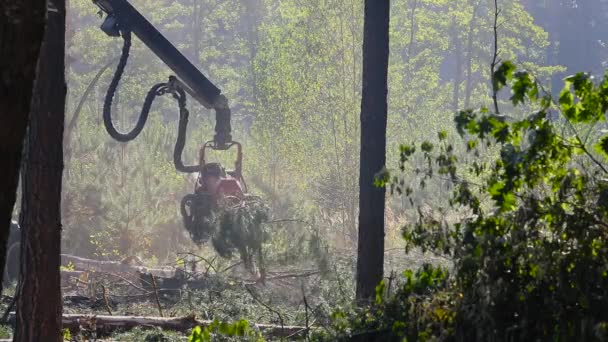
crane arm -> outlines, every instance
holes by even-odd
[[[221,90],[216,86],[199,70],[171,43],[135,8],[126,0],[92,0],[107,15],[101,29],[107,34],[115,37],[126,31],[132,32],[177,75],[176,83],[202,105],[209,109],[214,109],[216,116],[216,121],[214,142],[219,149],[232,143],[230,119],[231,113],[227,99],[221,94]]]

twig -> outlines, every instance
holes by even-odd
[[[110,316],[114,315],[113,314],[109,304],[107,293],[107,288],[102,283],[103,297],[105,306]]]
[[[598,160],[594,157],[592,153],[588,150],[586,146],[583,142],[578,133],[572,124],[568,119],[567,122],[574,134],[578,142],[579,146],[578,146],[591,160],[593,162],[605,173],[608,174],[608,171],[604,165]]]
[[[311,223],[301,219],[278,219],[280,220],[275,220],[264,222],[266,224],[285,223],[295,223],[293,222],[301,223],[312,226],[312,224]]]
[[[217,273],[217,270],[214,265],[213,267],[213,262],[217,259],[217,255],[209,262],[208,263],[206,259],[203,259],[208,265],[205,271],[204,275],[207,276],[209,272],[210,269],[213,268],[214,272]]]
[[[100,273],[105,273],[112,276],[119,278],[124,281],[128,284],[137,289],[143,292],[148,293],[149,291],[135,284],[129,280],[122,276],[116,273],[107,272],[109,273],[103,272],[97,272]]]
[[[294,274],[294,273],[298,274],[303,273],[314,272],[317,270],[313,269],[306,269],[298,270],[300,269],[292,270],[294,269],[290,269],[286,270],[269,271],[268,274],[269,275],[274,276],[281,275]],[[298,272],[300,273],[295,273]]]
[[[301,274],[291,274],[283,275],[272,277],[267,278],[264,280],[276,280],[288,278],[303,278],[318,274],[321,272],[319,271],[313,271],[309,272]]]
[[[238,261],[240,262],[237,262],[221,270],[219,273],[223,273],[243,263],[241,262],[243,261]]]
[[[307,333],[306,334],[306,339],[309,340],[308,333],[308,328],[304,328],[300,330],[293,333],[293,334],[286,336],[287,340],[291,340],[291,338],[299,335],[303,332]]]
[[[95,86],[103,74],[110,66],[116,62],[119,58],[116,57],[111,59],[108,63],[101,68],[88,85],[84,93],[80,99],[69,122],[66,127],[64,141],[67,143],[63,145],[66,147],[66,154],[71,156],[71,150],[69,142],[71,141],[72,133],[75,127],[83,106],[90,94],[94,89]]]
[[[608,174],[608,170],[600,161],[595,158],[591,152],[587,149],[586,145],[580,137],[574,126],[570,120],[566,116],[565,120],[567,124],[566,126],[570,128],[578,141],[579,146],[586,155],[590,158],[592,162],[596,164],[603,172]],[[550,100],[552,105],[565,117],[564,113],[561,111],[560,106],[554,99],[554,98],[550,96]],[[543,88],[541,83],[540,85],[543,92],[550,95],[550,93]],[[587,139],[585,137],[585,142]],[[563,130],[562,133],[563,135]]]
[[[160,317],[164,317],[162,310],[162,307],[159,298],[156,281],[155,278],[153,274],[150,274],[154,291],[156,301],[159,311]]]
[[[206,259],[206,258],[199,255],[194,254],[194,253],[189,252],[187,253],[181,253],[178,255],[189,255],[198,258],[197,262],[202,260],[203,261],[208,265],[207,272],[204,273],[207,274],[210,268],[214,270],[214,272],[218,273],[218,272],[214,265],[213,267],[213,262],[216,260],[217,256],[215,257],[210,261]]]
[[[141,294],[125,295],[118,295],[114,294],[110,296],[113,298],[121,299],[132,299],[145,298],[153,294],[153,291],[152,291],[145,293]]]
[[[284,332],[284,322],[281,313],[275,309],[274,309],[270,306],[259,299],[249,287],[249,286],[245,285],[245,288],[255,301],[259,303],[259,304],[263,306],[271,312],[277,315],[279,319],[281,326],[282,332]],[[283,340],[282,336],[280,340]]]

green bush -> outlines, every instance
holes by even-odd
[[[222,322],[221,324],[218,320],[214,320],[212,324],[204,328],[198,327],[194,328],[189,338],[189,342],[205,342],[223,340],[230,340],[236,338],[239,340],[256,341],[264,341],[261,335],[255,330],[250,327],[247,321],[241,320],[232,324]]]
[[[423,340],[432,336],[451,335],[455,316],[455,306],[448,288],[448,273],[442,269],[426,265],[416,272],[406,271],[403,275],[405,279],[402,285],[392,294],[386,294],[387,286],[383,281],[376,289],[376,301],[374,306],[349,310],[338,310],[333,313],[331,328],[328,332],[315,337],[320,340],[363,341],[386,341]]]
[[[449,180],[452,187],[451,210],[461,218],[454,223],[421,212],[418,221],[403,228],[403,232],[408,248],[416,247],[452,258],[454,265],[452,276],[447,278],[445,272],[428,267],[420,270],[415,277],[408,270],[405,283],[386,301],[377,301],[377,306],[346,315],[338,311],[334,318],[334,334],[351,340],[366,334],[365,340],[456,340],[469,341],[608,340],[608,166],[608,138],[604,116],[608,107],[608,77],[597,84],[584,73],[568,77],[557,102],[526,72],[516,72],[515,66],[506,61],[494,75],[500,88],[510,85],[512,105],[525,107],[533,113],[520,120],[491,113],[487,109],[462,111],[455,118],[457,129],[465,141],[469,155],[457,156],[445,133],[439,133],[439,144],[404,145],[401,149],[401,170],[406,172],[407,161],[419,152],[429,163],[409,174],[387,172],[378,178],[378,184],[389,187],[394,192],[409,196],[416,192],[405,184],[417,180],[422,188],[432,180]],[[497,155],[485,163],[479,156],[493,153]]]

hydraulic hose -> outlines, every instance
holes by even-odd
[[[122,142],[127,142],[133,140],[140,134],[144,127],[147,120],[150,108],[155,95],[151,96],[153,93],[151,89],[146,98],[136,125],[129,133],[120,133],[115,127],[112,121],[112,106],[114,97],[127,63],[131,46],[131,31],[127,30],[121,30],[121,34],[123,38],[123,46],[119,62],[110,84],[106,93],[103,108],[103,121],[106,129],[110,136],[116,140]]]
[[[112,106],[114,97],[128,61],[129,53],[131,45],[131,31],[125,30],[121,32],[124,41],[122,51],[118,65],[107,91],[104,102],[103,111],[103,120],[105,128],[111,137],[116,140],[122,142],[127,142],[136,138],[142,131],[147,121],[151,107],[157,96],[161,96],[170,93],[177,100],[179,108],[179,114],[178,133],[173,155],[174,165],[178,171],[186,173],[194,173],[199,171],[200,167],[197,165],[186,165],[183,163],[182,156],[185,145],[189,112],[186,107],[186,96],[185,91],[176,85],[172,78],[166,83],[159,83],[155,85],[148,91],[135,127],[130,131],[126,133],[119,132],[115,127],[112,120]]]

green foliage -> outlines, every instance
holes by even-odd
[[[269,239],[269,234],[265,226],[269,218],[268,209],[262,201],[258,198],[246,199],[243,203],[239,204],[235,207],[223,207],[217,212],[213,213],[210,224],[212,228],[212,243],[215,250],[219,255],[225,258],[231,258],[234,252],[238,252],[241,259],[248,268],[253,269],[254,258],[257,258],[258,266],[263,268],[263,256],[262,245]]]
[[[528,72],[518,72],[513,64],[506,63],[499,68],[495,76],[500,85],[511,86],[513,105],[527,104],[533,113],[518,121],[488,113],[485,109],[460,111],[455,118],[456,129],[464,138],[468,153],[476,156],[467,164],[462,164],[459,158],[468,159],[468,155],[458,155],[446,135],[439,133],[439,146],[426,142],[401,147],[400,164],[402,173],[410,160],[418,155],[428,162],[414,173],[421,188],[432,181],[449,181],[452,185],[450,207],[457,220],[440,219],[420,209],[418,220],[405,226],[402,231],[408,248],[420,248],[453,259],[454,266],[451,278],[441,271],[426,267],[414,276],[409,270],[394,299],[384,300],[386,287],[384,282],[377,288],[376,305],[356,314],[337,313],[334,317],[338,337],[368,334],[377,340],[397,340],[404,336],[409,340],[574,340],[606,340],[608,315],[604,309],[608,304],[608,200],[606,140],[603,128],[608,98],[608,77],[597,84],[583,74],[568,77],[558,102],[554,102],[550,94],[538,92],[542,88]],[[394,193],[411,196],[415,194],[405,177],[391,174],[387,181]],[[484,151],[498,151],[496,157],[486,161],[480,158]],[[416,303],[427,303],[424,310],[416,308]]]
[[[12,337],[12,329],[10,326],[2,325],[0,327],[0,338],[4,338],[7,339]]]
[[[75,268],[74,264],[70,261],[66,266],[60,266],[60,270],[63,271],[74,271],[75,269]]]
[[[600,154],[605,158],[608,159],[608,135],[607,135],[602,138],[599,141],[595,146],[596,152]]]
[[[454,205],[470,207],[475,215],[453,227],[447,240],[456,263],[457,279],[464,294],[462,305],[468,309],[459,313],[465,323],[477,336],[498,337],[518,336],[525,339],[568,339],[585,336],[589,339],[599,338],[598,327],[608,319],[600,308],[608,303],[605,289],[608,284],[605,267],[608,256],[608,238],[606,234],[608,211],[597,206],[601,201],[602,178],[607,175],[606,163],[590,148],[605,118],[608,78],[596,85],[582,73],[568,78],[557,104],[546,93],[538,100],[538,91],[529,74],[522,72],[513,77],[514,104],[523,103],[524,99],[537,106],[534,113],[523,120],[507,123],[486,114],[461,113],[457,119],[459,131],[468,133],[500,148],[500,157],[491,165],[484,165],[482,169],[487,170],[481,190],[491,198],[497,211],[485,211],[480,207],[481,197],[470,194],[471,184],[461,179],[455,190]],[[549,111],[559,111],[563,117],[557,122],[549,120]],[[418,233],[413,234],[423,246],[432,247],[436,242],[430,244]],[[586,139],[581,138],[580,131],[585,131]],[[490,317],[487,321],[479,318]]]
[[[364,308],[348,310],[337,310],[332,315],[332,324],[327,333],[316,336],[317,339],[347,341],[353,339],[358,339],[374,341],[400,341],[405,340],[414,341],[425,340],[432,336],[447,335],[451,331],[455,317],[455,305],[445,290],[448,286],[448,274],[446,270],[428,265],[424,266],[415,272],[409,270],[403,273],[404,280],[393,293],[388,293],[389,289],[384,281],[376,289],[376,296],[375,305]]]
[[[240,338],[239,340],[256,341],[264,341],[260,333],[254,329],[250,327],[248,322],[244,320],[240,320],[232,324],[221,322],[214,320],[211,324],[203,328],[197,326],[193,329],[188,342],[206,342],[222,340],[226,340],[231,337]]]
[[[71,341],[72,337],[70,330],[66,328],[62,330],[63,338],[64,341]]]
[[[514,64],[508,61],[501,64],[498,69],[494,72],[493,78],[495,85],[496,90],[500,90],[507,84],[507,80],[512,79],[514,72],[516,68]]]

